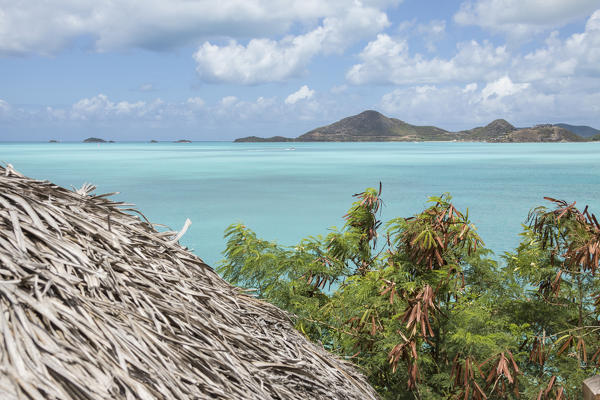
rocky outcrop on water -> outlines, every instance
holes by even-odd
[[[84,140],[82,141],[85,143],[107,143],[107,141],[103,139],[94,137],[91,137]]]

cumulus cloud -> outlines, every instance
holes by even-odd
[[[354,65],[347,73],[346,77],[352,84],[379,83],[410,84],[419,83],[432,83],[454,81],[477,80],[488,76],[494,69],[507,63],[510,57],[504,46],[495,47],[488,42],[480,43],[474,40],[457,44],[457,54],[452,59],[432,58],[426,58],[419,54],[411,55],[406,40],[397,40],[385,34],[379,34],[376,39],[368,44],[359,55],[362,63]]]
[[[473,82],[468,84],[462,89],[462,93],[467,93],[472,92],[476,90],[478,86],[477,83]]]
[[[543,46],[522,54],[507,54],[503,62],[486,64],[475,60],[475,65],[483,65],[481,73],[458,75],[451,72],[461,66],[458,55],[450,59],[438,60],[438,64],[455,67],[446,69],[439,69],[440,80],[416,80],[417,84],[397,78],[393,73],[388,80],[405,84],[381,97],[380,107],[387,112],[418,123],[436,123],[443,126],[468,127],[474,123],[485,124],[496,118],[501,117],[519,124],[568,121],[578,123],[598,123],[589,116],[596,116],[600,110],[600,50],[600,9],[589,16],[583,32],[573,34],[563,39],[555,32],[549,35]],[[374,69],[361,71],[363,77],[386,79],[383,73],[373,74]],[[414,59],[407,52],[406,47],[401,47],[401,51],[392,54],[404,54],[407,60]],[[389,39],[388,49],[401,43]],[[432,60],[421,60],[422,65],[432,65]]]
[[[440,40],[444,38],[445,34],[446,25],[446,21],[442,20],[433,20],[426,24],[418,24],[416,31],[421,38],[423,38],[426,47],[428,51],[433,52],[436,50],[436,43]]]
[[[552,32],[542,46],[521,54],[509,51],[504,45],[496,47],[487,42],[480,43],[475,41],[459,43],[455,55],[449,58],[429,57],[418,54],[411,54],[406,40],[393,38],[382,33],[366,46],[359,55],[362,62],[351,67],[345,76],[349,82],[355,84],[366,84],[373,83],[402,85],[431,84],[441,85],[448,84],[490,82],[504,78],[498,82],[509,87],[508,83],[519,82],[527,82],[535,86],[537,90],[547,93],[553,93],[576,90],[585,91],[600,91],[600,10],[596,10],[588,19],[583,32],[573,34],[561,40],[557,32]]]
[[[12,108],[10,104],[4,100],[0,99],[0,121],[10,119],[13,113]]]
[[[597,0],[580,0],[576,1],[566,0],[470,0],[462,3],[460,9],[454,16],[454,21],[462,25],[475,25],[494,32],[503,33],[514,39],[521,39],[531,35],[559,27],[579,18],[584,18],[599,7]]]
[[[187,99],[187,103],[191,108],[196,109],[204,108],[205,102],[202,98],[198,97],[192,97]]]
[[[379,105],[384,112],[416,124],[433,124],[444,128],[457,130],[471,128],[477,124],[484,125],[498,118],[503,118],[519,126],[523,126],[550,122],[595,123],[589,118],[600,111],[600,91],[585,93],[573,91],[554,93],[547,93],[526,82],[509,82],[505,77],[485,83],[481,89],[471,84],[466,87],[455,85],[446,86],[426,85],[398,88],[382,96]]]
[[[309,89],[307,85],[303,85],[299,90],[295,92],[290,94],[285,100],[285,104],[294,104],[301,100],[305,99],[309,99],[314,95],[315,91],[311,89]]]
[[[250,100],[241,100],[234,96],[226,96],[218,103],[208,108],[207,118],[229,124],[244,123],[248,121],[252,121],[260,123],[277,120],[281,115],[281,103],[277,102],[275,98],[268,98],[261,96],[252,101]]]
[[[446,36],[446,20],[432,20],[426,23],[418,23],[416,18],[412,19],[399,22],[396,26],[396,32],[404,38],[409,39],[407,38],[416,39],[422,41],[426,48],[430,52],[435,52],[437,43]]]
[[[16,107],[0,99],[0,118],[4,120],[23,121],[72,121],[83,122],[112,121],[128,122],[141,121],[161,121],[164,117],[171,118],[187,118],[203,107],[203,101],[199,98],[191,98],[184,102],[178,103],[167,103],[158,98],[151,101],[113,101],[103,94],[93,96],[81,99],[67,107],[43,106]]]
[[[209,104],[199,97],[192,97],[180,102],[165,102],[158,98],[150,101],[118,101],[101,94],[81,99],[68,106],[63,107],[45,106],[32,107],[26,110],[12,105],[0,98],[0,124],[7,123],[16,130],[20,126],[31,124],[42,126],[76,127],[95,130],[110,126],[117,126],[126,131],[137,131],[143,136],[143,128],[154,129],[159,128],[171,133],[174,126],[191,128],[201,125],[206,133],[208,129],[217,135],[241,135],[249,129],[254,129],[258,126],[272,125],[280,128],[287,127],[294,134],[300,134],[297,124],[311,123],[306,121],[323,121],[340,101],[325,104],[314,98],[314,91],[303,85],[295,94],[296,101],[291,102],[281,98],[260,96],[253,100],[241,99],[235,96],[226,96]],[[280,121],[288,121],[287,126]]]
[[[563,40],[559,39],[557,32],[553,32],[547,39],[544,47],[535,50],[527,54],[516,62],[516,74],[522,79],[533,81],[550,81],[553,85],[560,84],[566,78],[581,78],[586,79],[589,85],[593,79],[600,79],[600,40],[600,10],[596,10],[587,21],[584,32],[574,34]]]
[[[244,84],[254,84],[280,81],[301,74],[314,56],[321,54],[340,53],[349,45],[362,38],[375,34],[389,25],[386,14],[374,8],[367,7],[357,4],[347,9],[341,17],[328,17],[316,28],[304,34],[295,36],[289,35],[279,40],[260,38],[250,40],[245,46],[232,39],[228,44],[221,46],[207,42],[203,43],[194,55],[197,66],[196,70],[201,79],[211,82],[228,82]]]
[[[235,104],[238,100],[236,96],[226,96],[221,99],[220,104],[225,107],[229,107]]]
[[[145,117],[156,118],[160,116],[161,107],[163,103],[159,98],[150,104],[143,101],[132,102],[122,101],[116,103],[109,100],[107,96],[103,94],[98,95],[90,98],[85,98],[80,100],[73,105],[70,111],[70,118],[83,120],[94,119],[100,119],[124,117],[129,118],[133,116],[139,118]]]
[[[528,83],[513,83],[511,79],[507,75],[497,80],[489,83],[482,89],[481,94],[484,99],[487,99],[493,96],[500,98],[513,95],[523,91],[531,85]]]
[[[289,37],[279,42],[268,39],[252,39],[247,46],[243,46],[232,40],[228,45],[220,47],[207,42],[202,45],[194,55],[197,65],[196,71],[202,80],[210,82],[231,82],[245,84],[254,84],[272,81],[281,81],[291,76],[298,75],[305,67],[318,49],[314,42]]]
[[[341,9],[354,7],[355,0],[333,0],[325,2],[317,0],[283,0],[275,2],[268,0],[221,0],[218,7],[211,1],[172,0],[167,2],[134,0],[113,1],[109,0],[58,0],[50,2],[42,0],[14,1],[2,0],[0,4],[0,55],[39,53],[37,54],[52,54],[73,43],[79,38],[84,37],[91,41],[95,50],[104,51],[136,47],[156,50],[170,48],[216,37],[246,38],[260,36],[280,35],[286,32],[295,24],[313,24],[316,19],[336,16]],[[398,0],[364,0],[365,7],[382,8],[398,3]]]

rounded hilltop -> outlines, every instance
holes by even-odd
[[[83,143],[115,143],[115,141],[111,140],[106,140],[101,138],[91,137],[84,140],[83,139]]]
[[[101,138],[94,137],[90,137],[88,138],[83,140],[83,143],[107,143],[107,141]]]
[[[334,123],[311,130],[296,138],[289,138],[278,136],[267,138],[253,136],[236,139],[235,142],[286,142],[290,141],[301,142],[383,142],[392,141],[396,142],[435,141],[501,142],[579,142],[589,140],[580,136],[572,131],[564,128],[562,123],[554,125],[548,124],[537,125],[531,128],[516,128],[504,119],[497,119],[485,126],[457,132],[452,132],[432,125],[414,125],[395,118],[390,118],[374,110],[366,110],[356,115],[344,118]],[[595,133],[594,128],[580,126],[571,126],[580,132]]]

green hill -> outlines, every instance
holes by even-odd
[[[563,128],[572,132],[580,136],[590,138],[600,134],[600,130],[594,128],[589,126],[579,125],[572,125],[563,123],[560,123],[553,125]]]
[[[238,139],[234,142],[368,142],[399,141],[446,141],[491,142],[580,142],[589,140],[557,125],[546,124],[527,128],[516,128],[504,119],[498,119],[485,126],[457,132],[452,132],[433,126],[423,126],[413,125],[395,118],[390,118],[376,111],[368,110],[356,115],[344,118],[334,123],[314,129],[294,139],[278,136],[267,138],[252,136]]]
[[[415,126],[394,118],[389,118],[376,111],[368,110],[357,115],[345,118],[333,124],[317,128],[306,133],[297,138],[298,141],[404,141],[427,140],[452,140],[451,135],[448,131],[432,126]]]

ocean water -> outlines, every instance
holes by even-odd
[[[116,199],[134,203],[152,222],[164,224],[178,230],[189,217],[193,224],[181,241],[208,263],[215,266],[224,248],[223,232],[230,223],[243,222],[264,238],[290,246],[307,235],[326,234],[330,226],[343,226],[343,216],[353,200],[351,195],[382,182],[384,206],[381,217],[383,221],[398,216],[411,216],[424,208],[428,196],[450,192],[457,208],[467,210],[486,244],[498,255],[517,246],[524,221],[531,207],[546,203],[544,195],[576,202],[580,206],[587,205],[600,215],[600,143],[553,143],[513,144],[458,143],[258,143],[201,142],[188,144],[154,143],[85,144],[81,143],[0,143],[0,161],[11,163],[19,171],[31,177],[49,180],[66,187],[79,187],[86,181],[98,186],[96,193],[120,192]]]

